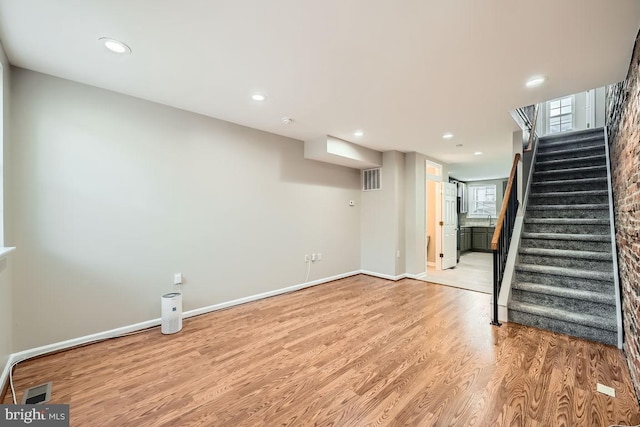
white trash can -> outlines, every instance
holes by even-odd
[[[179,332],[182,328],[182,294],[175,292],[162,295],[161,302],[161,332],[164,334],[173,334]]]

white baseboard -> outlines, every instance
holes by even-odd
[[[12,366],[14,362],[13,359],[13,355],[9,355],[8,359],[1,374],[0,375],[0,394],[4,389],[4,388],[7,383],[9,376],[9,371]]]
[[[0,377],[0,390],[3,389],[8,379],[10,367],[14,364],[32,358],[82,345],[117,337],[130,333],[161,325],[161,318],[154,319],[93,334],[51,344],[30,349],[11,354]],[[213,305],[187,311],[183,313],[183,318],[187,318],[258,300],[286,293],[360,274],[362,272],[358,270],[283,288]]]
[[[229,301],[184,312],[183,314],[183,318],[187,318],[203,314],[250,302],[278,295],[292,292],[313,286],[325,283],[360,274],[360,271],[353,271],[351,272],[345,273],[309,282],[258,294]]]
[[[416,279],[418,280],[426,278],[426,272],[416,274],[406,273],[400,275],[394,276],[382,273],[379,273],[366,270],[361,270],[360,273],[371,276],[388,280],[397,281],[405,278]]]
[[[382,273],[379,273],[366,270],[361,270],[360,273],[371,276],[388,280],[397,281],[406,277],[403,273],[403,275],[394,276]]]
[[[129,333],[138,331],[160,325],[162,319],[155,319],[105,331],[72,339],[59,342],[22,351],[12,354],[13,362],[20,362],[38,356],[94,342],[101,341],[106,339],[118,337]]]

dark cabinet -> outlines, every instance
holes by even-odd
[[[473,250],[486,250],[487,246],[487,233],[478,228],[474,228],[473,231],[472,246]]]
[[[472,250],[472,227],[460,227],[460,252],[463,253]]]
[[[476,251],[487,252],[491,252],[491,242],[496,227],[473,227],[468,229],[471,233],[471,250]]]

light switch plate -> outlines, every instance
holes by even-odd
[[[611,387],[604,385],[600,383],[597,383],[597,391],[612,397],[615,397],[615,389]]]

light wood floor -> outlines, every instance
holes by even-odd
[[[493,254],[481,252],[467,252],[462,254],[456,267],[444,270],[438,270],[433,267],[428,267],[425,280],[432,283],[436,283],[489,294],[492,293],[493,285]]]
[[[489,295],[411,280],[392,282],[361,275],[186,320],[182,333],[163,337],[157,329],[21,363],[14,372],[17,390],[53,380],[53,403],[70,403],[71,426],[242,426],[315,425],[352,426],[379,425],[438,426],[606,426],[613,424],[639,425],[640,413],[622,353],[615,348],[509,323],[497,328],[489,325]],[[616,399],[595,392],[597,381],[616,388]],[[11,401],[10,391],[3,402]]]

